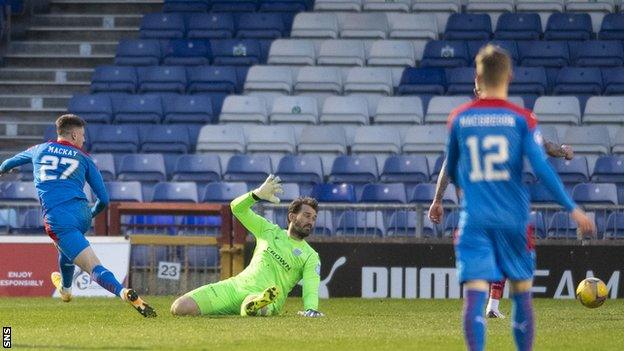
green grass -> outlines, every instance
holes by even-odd
[[[461,300],[386,300],[336,299],[322,301],[321,306],[327,317],[320,319],[307,319],[295,315],[301,304],[300,299],[289,299],[284,316],[263,318],[219,317],[172,317],[168,310],[173,297],[152,297],[147,299],[161,315],[155,319],[145,319],[129,307],[117,300],[101,298],[77,298],[69,304],[50,298],[0,298],[0,325],[12,327],[13,348],[18,349],[109,350],[185,349],[226,350],[393,350],[460,350],[464,348],[461,326]],[[593,310],[584,308],[577,301],[537,299],[535,303],[537,316],[536,350],[622,350],[624,346],[624,300],[609,300],[604,307]],[[487,350],[514,350],[509,319],[488,321]],[[506,300],[501,303],[501,311],[509,315],[511,305]]]

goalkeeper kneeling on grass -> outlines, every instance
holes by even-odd
[[[307,197],[296,198],[288,207],[288,228],[285,230],[253,212],[251,208],[257,201],[262,200],[278,203],[282,190],[279,177],[270,175],[260,187],[231,201],[231,208],[234,215],[256,238],[256,246],[250,263],[241,273],[234,277],[216,283],[203,286],[191,291],[175,300],[171,307],[171,313],[175,315],[221,315],[266,316],[278,314],[282,311],[287,295],[298,282],[303,279],[303,294],[304,310],[298,313],[306,317],[319,317],[324,315],[318,309],[318,291],[320,279],[320,262],[318,254],[304,240],[313,230],[317,215],[317,200]]]

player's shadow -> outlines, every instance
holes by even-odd
[[[61,345],[56,346],[44,345],[37,345],[17,344],[13,344],[12,347],[19,348],[21,347],[26,348],[36,349],[61,350],[147,350],[151,348],[147,347],[142,347],[122,346],[118,347],[108,346],[79,346]]]

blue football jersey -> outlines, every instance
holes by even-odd
[[[548,162],[542,146],[542,138],[537,125],[537,119],[531,111],[517,106],[505,100],[497,99],[479,99],[458,107],[450,114],[448,122],[449,138],[447,149],[447,169],[449,177],[463,190],[462,209],[460,220],[461,225],[485,228],[507,228],[527,225],[529,213],[530,198],[527,188],[522,182],[523,158],[527,157],[537,175],[545,184],[560,204],[570,211],[576,206],[564,190],[562,183]]]
[[[4,172],[23,164],[33,162],[34,181],[44,212],[71,200],[87,200],[84,190],[85,181],[89,184],[97,196],[98,200],[92,211],[94,215],[103,209],[108,202],[108,195],[101,175],[90,156],[77,147],[68,142],[60,141],[50,141],[32,147],[3,162],[0,170]]]

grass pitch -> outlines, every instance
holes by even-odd
[[[12,340],[14,349],[55,350],[143,350],[156,349],[179,350],[185,349],[224,350],[333,350],[463,350],[464,346],[461,328],[461,300],[389,300],[333,299],[321,301],[321,309],[328,315],[321,319],[307,319],[295,315],[301,304],[301,299],[289,299],[283,316],[263,318],[219,317],[172,317],[167,310],[174,297],[147,297],[148,301],[158,310],[159,318],[146,320],[129,307],[116,299],[98,298],[76,298],[69,304],[50,298],[0,298],[0,325],[12,327]],[[603,307],[592,310],[583,307],[577,301],[537,299],[536,304],[537,324],[535,350],[624,350],[624,300],[609,300]],[[487,350],[514,350],[510,327],[510,303],[505,299],[501,304],[501,310],[508,316],[506,320],[488,320]]]

